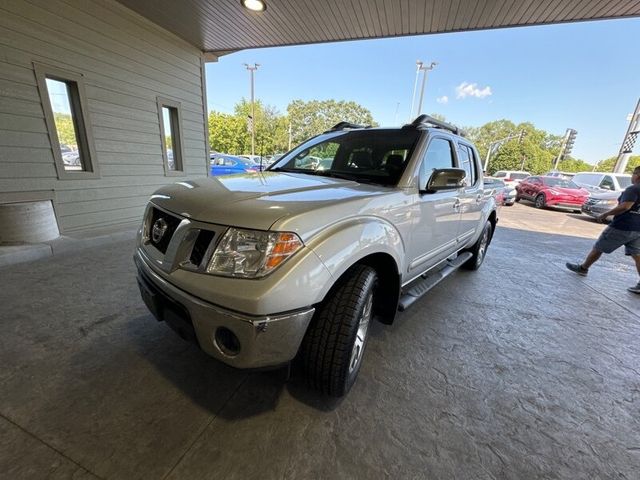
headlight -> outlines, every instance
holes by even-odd
[[[561,195],[562,193],[554,189],[549,189],[549,192],[554,195]]]
[[[607,200],[603,199],[604,200],[598,200],[597,203],[603,205],[617,205],[618,203],[618,201],[614,199]]]
[[[233,277],[252,278],[263,277],[271,272],[302,247],[303,243],[295,233],[283,232],[269,232],[229,228],[217,246],[207,268],[207,273]]]

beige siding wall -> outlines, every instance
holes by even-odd
[[[131,222],[140,218],[149,195],[161,185],[186,178],[206,175],[205,118],[203,106],[201,54],[198,50],[112,0],[0,0],[0,201],[16,192],[52,192],[59,225],[63,232]],[[88,124],[94,139],[100,178],[63,180],[57,178],[52,149],[47,131],[32,62],[50,65],[80,73],[84,76],[89,112]],[[164,173],[159,121],[156,102],[158,95],[181,103],[185,172],[185,177],[166,177]]]

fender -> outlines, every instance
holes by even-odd
[[[401,272],[404,264],[406,246],[402,237],[397,229],[390,223],[384,219],[374,216],[362,216],[343,220],[323,230],[306,244],[318,257],[325,266],[335,281],[352,266],[360,260],[370,255],[382,253],[392,257],[399,272]],[[328,292],[332,285],[326,285],[317,301],[321,301]]]

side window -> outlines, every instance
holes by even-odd
[[[600,184],[600,188],[611,190],[615,190],[615,187],[614,182],[611,176],[607,175],[602,180]]]
[[[453,144],[448,140],[443,138],[433,138],[429,144],[425,157],[422,162],[419,174],[420,189],[425,188],[433,170],[435,169],[452,168],[454,165]]]
[[[458,152],[459,154],[460,167],[466,171],[466,185],[471,186],[475,185],[478,177],[476,167],[475,157],[471,148],[463,144],[459,144]]]
[[[236,161],[232,160],[234,159],[226,158],[225,156],[224,161],[224,165],[226,166],[230,166],[232,167],[236,165]]]
[[[36,77],[47,128],[53,152],[58,179],[99,178],[93,139],[88,126],[88,116],[82,75],[45,65],[34,64],[34,70]]]
[[[181,108],[180,103],[158,97],[157,102],[160,123],[161,141],[165,175],[169,176],[182,175],[184,171]]]

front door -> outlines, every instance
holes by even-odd
[[[456,250],[456,239],[460,215],[459,190],[431,193],[418,193],[418,217],[415,221],[408,251],[410,260],[408,268],[409,277],[417,276],[441,260],[445,259]],[[457,165],[453,144],[449,138],[436,136],[431,138],[425,155],[420,166],[419,181],[419,190],[424,190],[434,169],[451,168]]]

